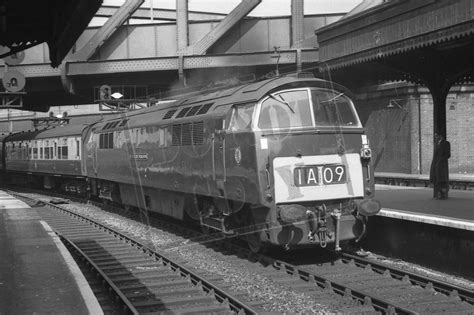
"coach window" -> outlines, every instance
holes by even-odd
[[[19,142],[18,151],[18,158],[19,160],[23,160],[23,147],[22,142]]]
[[[262,102],[261,107],[258,125],[260,129],[290,129],[309,127],[313,126],[313,120],[310,105],[308,89],[302,89],[300,90],[290,90],[276,94],[272,94]]]
[[[43,158],[44,160],[44,144],[43,140],[39,140],[38,142],[39,150],[39,154],[38,159],[42,160]]]
[[[59,140],[58,149],[58,159],[64,159],[62,160],[68,159],[68,149],[67,138],[63,138]]]
[[[255,106],[255,103],[250,103],[252,104],[238,105],[233,108],[232,115],[229,125],[229,130],[233,131],[246,130],[250,130],[252,125],[253,118]]]
[[[108,147],[106,147],[111,149],[114,148],[114,132],[110,132],[108,135]]]
[[[76,159],[79,159],[80,155],[81,151],[80,153],[80,140],[76,138]]]
[[[55,139],[54,142],[54,159],[58,159],[58,139]]]
[[[48,155],[49,153],[49,159],[54,159],[54,142],[53,140],[49,140],[48,151],[49,151]]]
[[[32,158],[36,160],[37,158],[38,160],[38,145],[37,141],[34,141],[33,145],[31,146],[33,147],[32,150]]]
[[[50,157],[49,152],[50,154],[49,147],[49,140],[45,140],[44,143],[44,159],[50,159]]]
[[[68,145],[67,138],[65,138],[63,139],[62,154],[62,159],[68,159]]]

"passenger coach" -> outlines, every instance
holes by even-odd
[[[83,125],[67,125],[49,129],[38,130],[16,133],[9,136],[4,139],[4,155],[5,171],[13,182],[20,184],[34,184],[42,186],[46,188],[57,189],[79,193],[84,193],[86,189],[85,183],[85,179],[81,172],[82,136]]]

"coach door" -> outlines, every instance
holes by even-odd
[[[221,193],[223,193],[225,177],[226,176],[225,171],[225,130],[224,128],[225,122],[223,119],[219,127],[215,129],[215,130],[212,136],[212,146],[213,168],[213,179],[216,181],[218,188],[222,190]]]

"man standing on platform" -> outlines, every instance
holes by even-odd
[[[433,197],[437,199],[448,199],[449,183],[449,173],[448,160],[450,157],[450,144],[441,133],[435,133],[435,146],[434,151],[433,158],[430,171],[430,182],[433,183]]]

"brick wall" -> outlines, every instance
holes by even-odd
[[[395,172],[417,174],[429,174],[430,167],[433,151],[433,104],[429,91],[424,88],[400,82],[367,87],[356,91],[356,105],[369,138],[374,154],[375,171],[384,172]],[[474,138],[474,86],[453,87],[447,99],[447,137],[451,144],[450,173],[474,173],[474,146],[471,139]],[[394,104],[391,108],[387,107],[390,103]]]
[[[447,107],[447,138],[451,145],[450,171],[456,173],[474,173],[474,85],[472,86],[467,86],[452,88],[448,96]]]

